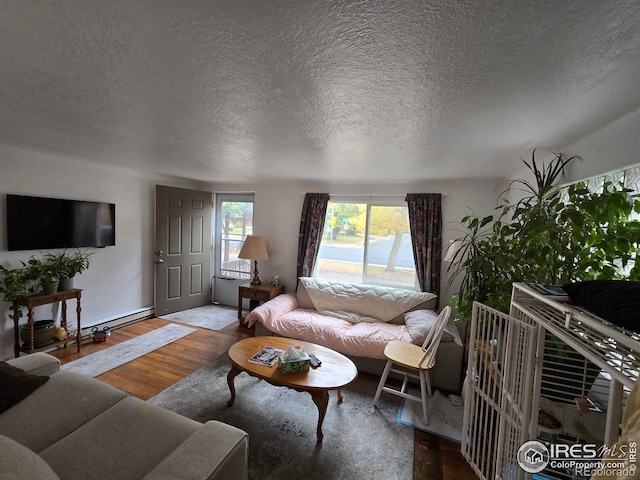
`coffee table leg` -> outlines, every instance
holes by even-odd
[[[242,371],[233,365],[227,376],[227,382],[231,393],[231,397],[226,404],[231,407],[235,401],[236,393],[234,382],[235,377]]]
[[[342,403],[343,399],[343,398],[342,394],[341,389],[337,389],[337,393],[338,403]]]
[[[327,390],[320,390],[318,391],[310,392],[311,396],[318,409],[319,413],[317,428],[317,439],[320,443],[323,439],[322,426],[326,412],[328,404],[329,398],[329,394]]]

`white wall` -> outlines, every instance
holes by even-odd
[[[581,180],[608,172],[625,168],[633,165],[640,164],[640,108],[628,114],[595,133],[565,148],[562,152],[568,155],[578,155],[583,158],[583,162],[574,162],[569,170],[567,181],[571,182]]]
[[[89,250],[94,252],[90,268],[75,278],[74,287],[83,289],[82,304],[82,324],[87,325],[123,315],[154,303],[153,279],[153,215],[156,183],[166,183],[168,179],[144,178],[129,170],[96,166],[35,151],[14,148],[0,147],[0,263],[5,266],[18,267],[21,260],[27,260],[33,255],[41,255],[40,251],[7,251],[6,238],[6,193],[107,202],[116,203],[116,246]],[[8,317],[8,303],[0,301],[0,358],[13,357],[13,323]],[[48,307],[38,307],[35,318],[52,318],[52,309]],[[68,303],[70,320],[75,321],[75,302]]]

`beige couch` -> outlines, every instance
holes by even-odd
[[[59,371],[59,361],[54,357],[41,352],[6,362],[33,374],[50,376],[49,380],[20,402],[0,414],[0,478],[121,480],[130,479],[166,480],[174,479],[247,479],[248,434],[236,428],[214,420],[202,424],[128,395],[124,392],[92,378],[71,372]]]
[[[313,300],[309,294],[313,294],[309,285],[305,286],[304,279],[300,279],[295,294],[285,294],[275,298],[254,309],[246,318],[245,322],[250,325],[255,325],[255,336],[278,335],[303,340],[329,347],[346,355],[355,363],[359,371],[377,375],[381,374],[386,362],[383,352],[387,343],[393,339],[411,341],[405,323],[406,319],[403,313],[384,323],[368,322],[355,323],[318,312]],[[452,318],[447,327],[436,356],[436,365],[431,372],[431,382],[433,387],[444,391],[456,393],[460,392],[464,357],[464,346],[459,332]],[[376,287],[378,299],[368,311],[375,312],[377,307],[384,310],[386,300],[397,303],[398,295],[402,296],[404,289],[383,289]],[[334,293],[342,314],[348,307],[352,284],[340,284],[345,287]],[[437,315],[435,311],[435,296],[408,309],[412,311],[424,310],[431,313],[433,321]],[[361,296],[361,291],[356,289],[354,296],[361,302],[372,302],[371,297]],[[422,343],[422,339],[415,339],[414,343]],[[413,291],[405,291],[408,295],[417,293]],[[338,282],[327,282],[334,285]],[[349,317],[348,311],[345,318]]]

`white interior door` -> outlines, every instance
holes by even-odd
[[[253,231],[253,212],[254,194],[217,194],[216,198],[214,248],[214,260],[215,264],[214,281],[214,301],[222,305],[237,306],[238,298],[238,286],[251,280],[251,261],[237,258],[241,248],[247,235],[251,235]]]
[[[162,315],[211,303],[212,193],[156,185],[156,247],[154,251],[156,287],[156,315]]]

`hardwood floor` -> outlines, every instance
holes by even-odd
[[[101,375],[96,378],[143,400],[147,400],[195,371],[199,368],[226,353],[231,345],[239,340],[253,335],[253,331],[234,324],[220,331],[214,331],[198,328],[196,332],[180,339],[135,360]],[[414,443],[414,480],[478,480],[476,476],[462,456],[458,444],[415,430]],[[108,341],[94,344],[90,340],[83,342],[80,354],[76,353],[74,348],[60,349],[50,352],[61,360],[63,364],[159,328],[173,322],[157,318],[153,318],[128,325],[112,331]]]
[[[121,389],[134,396],[146,400],[157,394],[211,361],[226,353],[231,345],[241,339],[253,335],[251,330],[233,325],[219,332],[198,328],[196,332],[169,344],[122,366],[105,373],[95,378]],[[112,331],[108,341],[94,344],[90,340],[83,342],[80,354],[69,348],[57,350],[51,353],[59,358],[63,364],[172,323],[162,319],[155,318],[135,323]]]

